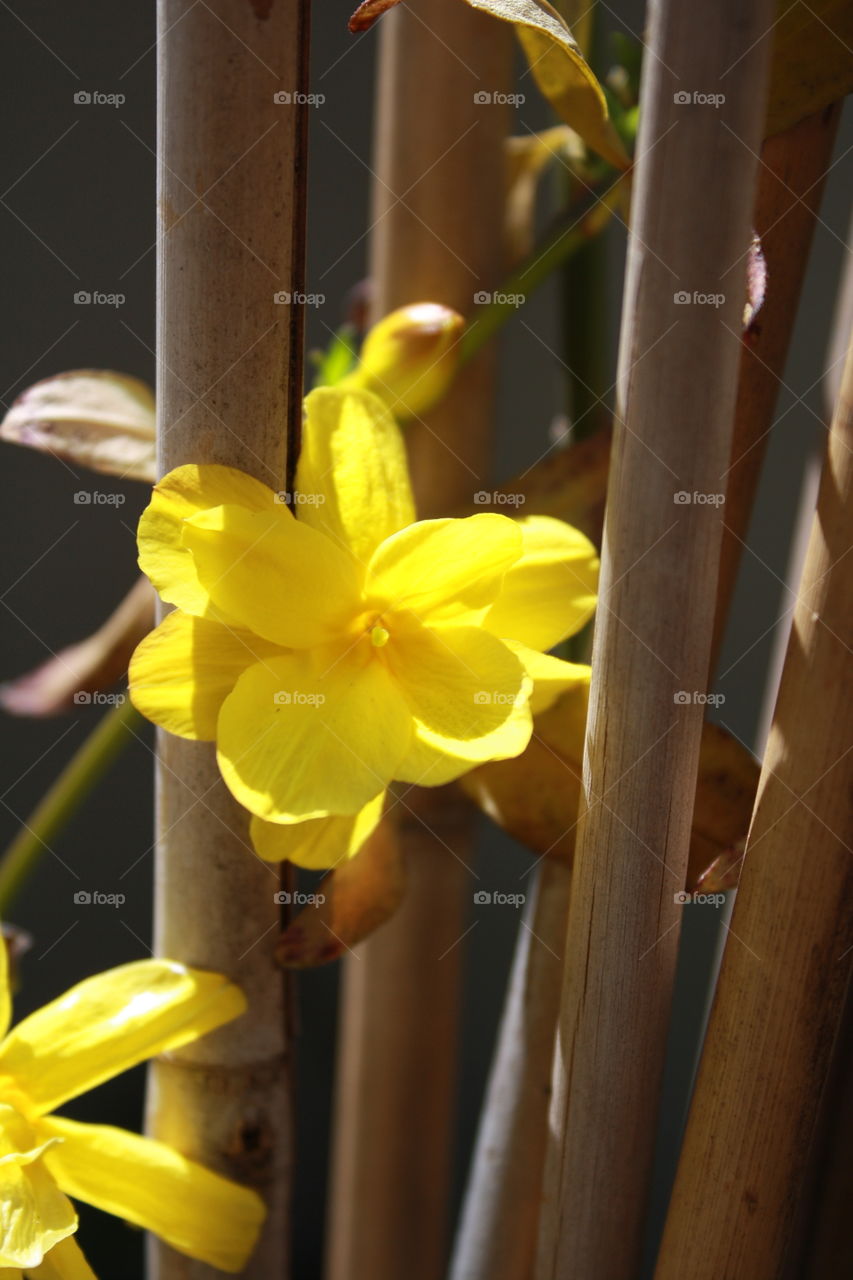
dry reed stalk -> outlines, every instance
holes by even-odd
[[[274,91],[303,92],[307,89],[308,0],[239,6],[223,1],[160,0],[158,49],[159,209],[157,379],[159,465],[162,473],[184,462],[229,464],[246,470],[274,488],[285,488],[285,462],[298,434],[301,401],[302,309],[275,306],[274,293],[303,289],[306,107],[275,103]],[[260,1190],[270,1210],[261,1241],[243,1275],[254,1280],[285,1277],[289,1269],[288,1207],[292,1156],[290,1037],[286,981],[272,960],[279,922],[278,873],[254,857],[247,835],[247,819],[220,780],[212,746],[160,734],[158,771],[155,946],[159,954],[229,975],[245,989],[248,1013],[209,1037],[161,1059],[152,1068],[149,1105],[150,1131],[201,1162]],[[149,1261],[155,1280],[206,1280],[222,1273],[153,1242]]]
[[[675,898],[684,885],[702,717],[712,637],[722,520],[719,510],[693,498],[717,494],[730,457],[744,290],[744,255],[750,235],[772,16],[769,2],[744,8],[731,0],[716,6],[660,0],[652,6],[621,344],[614,453],[608,497],[581,812],[572,889],[537,1276],[542,1280],[581,1276],[586,1280],[632,1280],[637,1273],[677,952],[680,908]],[[719,90],[726,96],[716,112],[693,97]],[[717,307],[701,304],[712,293]],[[692,305],[679,305],[685,289]]]

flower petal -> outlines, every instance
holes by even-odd
[[[330,868],[355,856],[380,822],[386,794],[382,791],[354,815],[333,815],[293,824],[271,823],[257,817],[251,819],[250,834],[255,851],[265,860],[274,862],[286,860],[307,869],[317,870]]]
[[[72,1196],[155,1234],[181,1252],[227,1272],[241,1271],[253,1249],[265,1215],[264,1202],[256,1192],[227,1179],[182,1156],[168,1145],[108,1126],[90,1125],[52,1116],[39,1122],[39,1129],[62,1140],[50,1149],[45,1160],[57,1182]]]
[[[222,704],[244,670],[255,662],[279,653],[280,649],[247,630],[227,627],[216,621],[200,618],[175,610],[139,644],[129,665],[129,694],[137,709],[151,721],[181,737],[210,741],[215,739],[217,718]]]
[[[37,1266],[48,1251],[76,1230],[78,1220],[74,1207],[58,1187],[40,1159],[24,1165],[14,1162],[0,1166],[0,1266],[27,1268]]]
[[[518,658],[503,643],[478,628],[457,626],[427,627],[412,621],[407,628],[397,628],[385,651],[390,672],[394,675],[416,719],[416,740],[395,778],[433,785],[447,780],[448,756],[453,769],[461,762],[460,772],[475,763],[514,756],[525,750],[533,724],[527,703],[530,683]],[[415,767],[423,775],[415,779],[410,774]]]
[[[534,715],[546,710],[567,690],[584,687],[588,690],[591,673],[590,665],[572,663],[527,647],[515,641],[506,641],[507,646],[520,660],[533,683],[533,690],[530,696],[530,708]]]
[[[595,609],[599,562],[595,547],[580,531],[558,519],[533,515],[518,522],[523,540],[523,555],[506,574],[500,593],[482,623],[492,634],[519,641],[533,649],[546,650],[578,631],[591,617]]]
[[[483,513],[462,519],[441,519],[421,521],[388,538],[378,547],[369,564],[366,593],[379,608],[408,609],[423,617],[439,620],[459,616],[492,603],[498,594],[505,573],[518,559],[522,551],[522,537],[515,522],[501,515]]]
[[[217,465],[185,465],[172,470],[154,487],[151,502],[142,514],[138,529],[139,565],[163,599],[192,614],[201,615],[207,609],[208,595],[198,582],[191,555],[182,542],[183,521],[204,509],[227,504],[241,505],[251,511],[268,512],[276,505],[274,492],[259,481],[236,469]]]
[[[98,1280],[73,1237],[68,1237],[52,1248],[41,1265],[26,1272],[30,1280]],[[5,1274],[0,1271],[0,1280]]]
[[[151,1056],[187,1044],[242,1013],[246,1006],[242,992],[222,975],[188,968],[165,960],[145,960],[114,968],[79,983],[62,996],[18,1023],[0,1045],[0,1076],[9,1076],[40,1115]]]
[[[307,395],[302,449],[296,476],[298,520],[320,531],[350,550],[357,559],[366,562],[381,541],[416,520],[404,443],[395,419],[379,398],[365,391],[319,388]]]
[[[285,654],[247,669],[223,705],[218,724],[218,760],[224,780],[238,801],[259,817],[276,822],[292,823],[333,814],[356,814],[388,785],[407,749],[412,733],[412,717],[400,692],[380,661],[359,647],[319,668],[305,653]]]
[[[11,1022],[12,1000],[10,982],[8,944],[5,937],[0,932],[0,1038],[4,1037]]]
[[[319,644],[340,632],[359,607],[362,571],[353,557],[319,532],[294,518],[285,506],[274,512],[250,511],[241,506],[227,505],[202,511],[188,518],[183,525],[183,543],[191,552],[199,587],[207,592],[206,614],[248,629],[274,643],[289,647],[301,648]]]

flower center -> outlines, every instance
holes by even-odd
[[[374,647],[380,648],[385,646],[388,642],[390,638],[390,634],[384,626],[377,624],[370,629],[370,639]]]

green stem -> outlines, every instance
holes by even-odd
[[[572,424],[572,440],[577,441],[587,438],[608,421],[610,416],[605,396],[612,381],[608,347],[608,314],[606,290],[607,266],[607,245],[604,237],[597,237],[583,246],[581,250],[566,266],[563,273],[563,307],[564,347],[568,369],[568,389],[569,419]]]
[[[520,297],[522,302],[558,268],[592,241],[607,224],[621,198],[620,183],[616,182],[601,200],[571,226],[559,228],[527,261],[507,278],[497,295],[502,301],[492,302],[482,307],[476,318],[469,321],[461,337],[460,366],[468,363],[518,309]]]
[[[119,754],[131,740],[133,730],[145,722],[126,696],[123,701],[108,711],[78,749],[27,820],[0,860],[0,918],[6,918],[10,907],[56,833],[62,829]]]

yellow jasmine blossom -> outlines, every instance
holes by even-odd
[[[155,1233],[176,1249],[228,1272],[240,1271],[251,1252],[265,1212],[260,1196],[189,1160],[165,1144],[112,1127],[80,1123],[52,1114],[70,1099],[154,1055],[187,1044],[244,1012],[245,1000],[240,990],[221,976],[157,959],[128,964],[89,978],[8,1031],[11,1007],[5,947],[0,946],[0,1181],[0,1278],[28,1276],[43,1280],[95,1280],[72,1236],[79,1222],[69,1196],[84,1201]]]
[[[458,367],[464,318],[458,313],[440,304],[424,302],[409,305],[391,312],[370,329],[365,338],[356,369],[340,385],[347,388],[358,388],[370,391],[384,401],[398,420],[419,415],[442,397],[449,388]]]
[[[159,482],[139,526],[140,565],[164,599],[177,607],[137,649],[130,667],[131,698],[144,715],[179,736],[215,741],[222,776],[235,797],[254,815],[252,836],[261,855],[325,867],[356,850],[379,818],[384,791],[392,780],[433,786],[449,782],[479,763],[520,755],[531,737],[532,714],[589,674],[544,652],[581,627],[594,610],[598,563],[594,547],[578,530],[543,516],[518,521],[499,514],[416,521],[402,436],[391,414],[370,392],[323,387],[307,397],[304,441],[296,478],[296,518],[268,487],[238,470],[212,465],[179,467]]]

